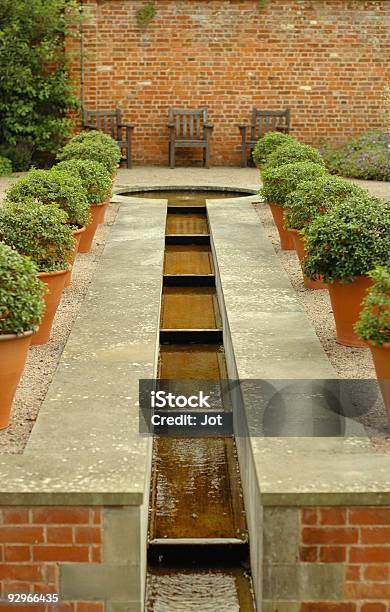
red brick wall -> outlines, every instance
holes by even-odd
[[[383,86],[390,81],[389,59],[390,45],[390,2],[383,0],[267,0],[266,8],[260,9],[257,0],[156,0],[156,17],[146,28],[137,26],[136,12],[147,0],[84,0],[93,18],[84,25],[85,71],[85,102],[87,107],[104,109],[118,106],[123,109],[126,120],[136,123],[134,157],[138,163],[167,164],[167,110],[172,105],[190,107],[208,105],[214,126],[212,163],[219,165],[238,165],[240,136],[236,124],[248,121],[252,105],[273,109],[291,107],[294,133],[304,141],[311,142],[324,138],[340,139],[368,128],[381,126],[383,110]],[[74,62],[74,73],[80,75],[79,59]],[[189,151],[188,156],[200,158],[199,153]],[[74,51],[79,43],[70,44]]]
[[[0,512],[0,597],[11,592],[36,593],[59,593],[58,562],[97,563],[102,562],[102,509],[86,507],[51,507],[1,507]],[[73,612],[103,612],[103,604],[98,602],[68,602],[55,609]],[[0,606],[2,611],[7,609],[20,611],[24,608],[29,611],[53,610],[53,606],[33,606]]]
[[[333,507],[331,508],[302,508],[301,513],[301,537],[300,562],[325,563],[341,562],[345,564],[345,601],[340,603],[328,602],[305,602],[301,604],[301,612],[388,612],[390,608],[390,507],[357,507],[351,508]]]

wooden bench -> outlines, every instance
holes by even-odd
[[[208,124],[208,112],[207,108],[193,109],[184,109],[170,108],[169,113],[169,121],[168,125],[169,131],[169,164],[170,168],[175,168],[175,154],[176,148],[185,147],[196,147],[203,148],[203,161],[204,167],[209,168],[210,144],[213,125]]]
[[[259,110],[254,107],[252,111],[251,124],[242,124],[238,126],[241,133],[242,140],[241,151],[241,167],[247,167],[247,150],[251,153],[258,140],[266,133],[270,131],[279,131],[289,133],[290,129],[290,109],[288,108],[283,111],[271,111]]]
[[[102,110],[96,111],[84,110],[83,117],[83,129],[90,130],[100,130],[112,136],[117,142],[127,163],[128,168],[132,168],[131,151],[131,146],[132,134],[134,127],[132,124],[122,123],[122,112],[118,109],[113,110]]]

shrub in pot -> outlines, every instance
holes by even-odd
[[[43,297],[44,285],[37,277],[37,268],[31,259],[23,256],[4,243],[0,241],[0,429],[6,428],[9,423],[9,418],[13,400],[20,378],[23,372],[32,335],[40,323],[44,308],[44,301]]]
[[[31,198],[24,201],[12,203],[8,202],[0,211],[0,240],[22,254],[30,257],[37,267],[39,277],[46,285],[48,290],[45,296],[45,312],[39,329],[32,339],[32,344],[42,344],[48,341],[54,317],[60,301],[69,265],[69,260],[74,249],[74,240],[71,226],[66,223],[67,214],[56,205],[49,206],[37,203]]]
[[[95,142],[100,142],[108,148],[112,150],[117,156],[118,154],[121,156],[120,148],[116,140],[109,135],[99,130],[90,130],[81,132],[73,137],[70,142],[74,143]]]
[[[291,232],[295,248],[301,263],[305,257],[305,249],[303,237],[300,232],[311,219],[318,214],[322,214],[332,206],[343,201],[351,196],[368,194],[368,192],[347,180],[341,178],[328,175],[323,175],[312,181],[304,181],[299,184],[296,190],[290,192],[286,198],[284,208],[284,214],[285,226]],[[306,288],[315,289],[325,288],[326,285],[320,280],[310,280],[304,274],[304,284]]]
[[[386,264],[390,251],[390,203],[366,194],[353,196],[335,205],[324,214],[316,216],[302,231],[304,237],[307,256],[303,263],[304,273],[314,280],[322,276],[328,286],[336,325],[337,341],[344,345],[361,347],[365,345],[354,331],[354,326],[359,316],[363,299],[372,282],[368,274],[375,266]]]
[[[89,206],[85,191],[79,176],[60,169],[54,168],[50,170],[40,170],[34,169],[30,170],[26,176],[18,180],[7,190],[6,199],[9,201],[17,202],[29,197],[33,198],[43,204],[56,204],[67,213],[67,218],[64,220],[73,226],[80,227],[87,225],[90,221],[90,215]]]
[[[356,332],[363,340],[367,342],[371,351],[376,372],[381,388],[387,412],[388,420],[390,425],[390,264],[389,262],[384,266],[379,266],[368,274],[374,283],[363,302],[363,307],[358,321],[355,327]]]
[[[121,157],[121,153],[119,147],[114,148],[101,140],[101,138],[91,138],[80,142],[74,139],[68,142],[58,154],[56,158],[60,161],[64,161],[72,159],[87,159],[96,161],[102,163],[109,173],[112,178],[114,178]]]
[[[263,185],[259,192],[268,204],[270,208],[279,233],[281,244],[281,248],[287,250],[294,248],[291,235],[286,231],[284,223],[284,207],[286,199],[289,193],[295,190],[302,181],[306,181],[313,180],[321,176],[326,175],[326,171],[323,166],[310,162],[299,162],[292,164],[287,164],[274,168],[267,168],[262,171],[262,175]]]
[[[266,164],[268,157],[279,147],[291,142],[297,142],[297,140],[291,135],[276,131],[270,131],[263,135],[256,144],[253,150],[252,157],[257,166],[260,167]]]
[[[108,205],[112,190],[112,183],[111,178],[106,168],[99,162],[86,159],[84,160],[73,159],[61,162],[55,167],[61,170],[70,173],[78,175],[86,192],[87,199],[90,207],[92,221],[88,225],[85,232],[81,234],[78,252],[84,253],[89,252],[98,224],[103,223],[106,209]]]
[[[301,162],[312,162],[321,166],[325,166],[324,160],[318,151],[311,146],[297,142],[289,142],[277,148],[273,153],[268,156],[266,163],[266,168],[277,167],[287,164]]]

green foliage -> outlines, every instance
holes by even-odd
[[[10,160],[8,158],[0,156],[0,176],[6,176],[12,174],[12,164]]]
[[[89,204],[100,204],[107,200],[110,196],[112,188],[112,182],[111,177],[106,168],[101,163],[90,160],[83,160],[74,159],[61,162],[53,168],[67,172],[70,174],[79,176],[86,193]]]
[[[252,155],[254,161],[258,166],[262,166],[266,163],[268,156],[272,154],[277,148],[288,143],[297,142],[293,136],[277,131],[270,131],[259,139],[254,148]]]
[[[33,146],[26,143],[19,143],[16,145],[0,145],[0,155],[1,155],[7,158],[11,161],[14,172],[22,172],[27,171],[31,165]]]
[[[73,159],[88,159],[102,163],[111,175],[115,173],[121,157],[120,149],[117,146],[115,150],[112,146],[109,146],[101,140],[97,139],[89,141],[85,140],[81,142],[72,139],[69,143],[68,142],[57,155],[57,159],[63,161]]]
[[[67,217],[66,213],[55,205],[48,206],[35,202],[32,198],[28,198],[23,201],[12,203],[8,203],[0,209],[0,240],[22,254],[31,257],[40,272],[49,272],[69,268],[69,261],[73,252],[75,245],[71,226],[66,223]]]
[[[312,162],[298,162],[296,163],[288,164],[274,168],[266,168],[262,173],[263,187],[259,190],[259,194],[267,201],[283,207],[288,194],[296,189],[300,182],[314,180],[323,175],[327,175],[324,167]]]
[[[369,291],[363,303],[363,308],[358,321],[355,326],[355,330],[362,339],[371,342],[376,345],[382,345],[386,343],[390,343],[390,263],[388,262],[386,266],[379,266],[368,274],[373,280],[373,286]]]
[[[331,173],[349,177],[370,180],[377,180],[390,181],[390,133],[379,130],[371,130],[360,135],[359,137],[351,139],[345,143],[340,145],[323,144],[319,150],[325,162],[326,166]]]
[[[37,277],[38,270],[33,262],[28,258],[21,255],[4,243],[0,242],[0,334],[20,334],[27,331],[34,331],[41,321],[44,309],[44,302],[43,298],[45,286]]]
[[[322,166],[325,166],[324,161],[319,152],[311,146],[297,142],[289,142],[277,148],[273,153],[268,156],[265,168],[278,167],[282,165],[300,162],[312,162]]]
[[[76,143],[85,142],[89,143],[98,141],[104,145],[110,150],[117,156],[121,156],[120,148],[116,140],[109,135],[101,131],[97,130],[89,130],[87,131],[83,131],[73,137],[71,140],[72,143]]]
[[[35,161],[47,160],[47,156],[55,154],[70,132],[71,122],[67,116],[68,111],[78,108],[78,102],[73,93],[65,60],[64,47],[64,33],[70,33],[70,26],[77,21],[79,13],[76,0],[5,0],[1,0],[0,8],[0,144],[9,147],[21,147],[29,150]],[[19,168],[15,160],[10,156],[17,170],[26,168]]]
[[[89,204],[86,196],[86,192],[78,175],[72,174],[63,170],[54,168],[50,170],[41,170],[33,169],[24,177],[15,182],[8,190],[6,196],[8,201],[22,201],[27,197],[32,197],[44,204],[57,204],[66,212],[68,217],[67,221],[72,225],[81,226],[88,224],[90,220]]]
[[[154,2],[148,2],[138,9],[136,14],[137,22],[140,27],[144,27],[153,20],[156,14],[156,10]]]
[[[366,194],[353,196],[331,207],[325,214],[316,216],[301,232],[305,239],[305,245],[307,256],[304,261],[304,274],[312,279],[317,279],[323,275],[325,282],[330,283],[334,281],[351,282],[355,276],[367,275],[375,266],[385,264],[389,257],[390,249],[390,203]]]
[[[297,189],[287,195],[284,207],[286,211],[284,215],[286,227],[299,230],[303,228],[315,215],[323,213],[332,206],[343,201],[353,195],[368,194],[368,192],[360,187],[345,179],[328,175],[323,175],[312,181],[304,181],[299,184]]]

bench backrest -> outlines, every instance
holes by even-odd
[[[270,111],[260,110],[254,107],[252,111],[251,128],[251,140],[256,141],[267,132],[272,131],[282,131],[286,133],[290,132],[290,110],[289,108],[282,111]]]
[[[208,112],[207,108],[191,109],[186,109],[170,108],[169,113],[169,122],[175,125],[176,140],[186,140],[190,141],[197,140],[203,140],[204,136],[203,126],[207,123]]]
[[[122,115],[120,109],[110,110],[94,111],[84,110],[83,117],[83,122],[84,126],[93,127],[111,135],[116,140],[118,136],[118,127],[122,122]]]

